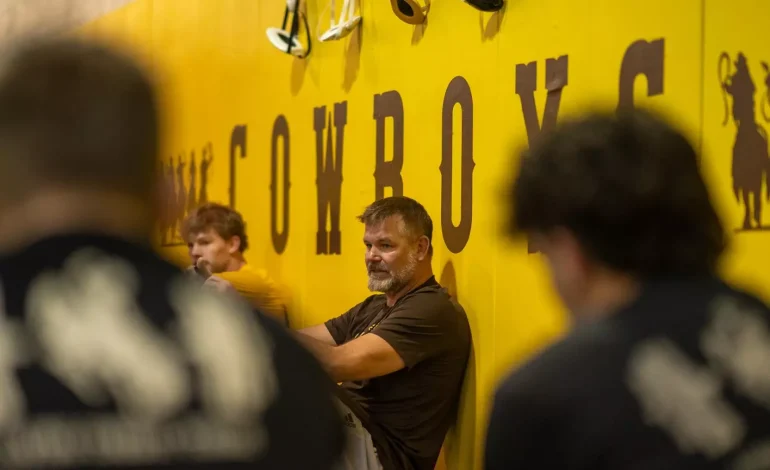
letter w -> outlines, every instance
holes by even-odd
[[[314,108],[314,128],[316,133],[317,195],[318,224],[317,229],[317,254],[341,254],[340,212],[343,156],[344,130],[347,120],[347,101],[334,104],[334,114],[333,125],[336,129],[336,140],[334,146],[332,138],[332,117],[329,113],[328,128],[326,106]],[[327,219],[331,216],[331,229],[327,232]],[[323,133],[327,129],[327,137],[324,153],[324,144]]]

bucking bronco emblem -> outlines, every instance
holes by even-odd
[[[733,63],[728,53],[724,52],[719,57],[719,77],[722,87],[725,110],[723,126],[729,122],[730,112],[728,94],[732,97],[732,117],[737,130],[733,148],[732,169],[733,192],[738,203],[744,205],[745,215],[740,231],[755,230],[770,230],[770,226],[762,226],[763,200],[770,199],[770,158],[768,154],[768,142],[766,129],[757,121],[755,99],[756,87],[751,77],[747,60],[743,53],[738,53],[737,58]],[[770,68],[766,62],[761,62],[765,72],[765,87],[760,104],[761,114],[765,121],[770,122],[770,79]],[[765,194],[761,194],[764,184]]]

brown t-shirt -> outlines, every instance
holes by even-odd
[[[469,355],[471,340],[470,328],[464,311],[432,277],[425,283],[398,300],[394,306],[388,308],[384,294],[371,296],[344,314],[325,323],[337,344],[343,344],[363,334],[376,334],[388,342],[402,358],[407,367],[396,372],[369,380],[343,383],[342,387],[354,404],[351,408],[371,434],[381,462],[385,470],[433,470],[446,433],[455,420],[459,396]]]

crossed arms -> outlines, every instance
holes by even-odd
[[[297,337],[301,344],[313,353],[335,382],[363,380],[386,375],[405,368],[405,364],[403,359],[387,341],[376,334],[365,334],[353,340],[338,346],[324,323],[315,326],[299,330]]]

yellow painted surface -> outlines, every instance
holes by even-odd
[[[733,195],[730,167],[737,125],[731,120],[723,127],[724,106],[717,66],[723,50],[734,60],[739,51],[745,52],[756,87],[756,122],[768,129],[759,104],[767,87],[760,61],[770,61],[766,27],[770,4],[763,0],[678,0],[510,1],[504,14],[481,14],[459,0],[433,1],[426,26],[412,27],[396,19],[385,0],[363,0],[361,31],[339,42],[313,44],[312,54],[304,61],[274,50],[265,37],[265,28],[280,25],[284,9],[280,0],[139,0],[84,27],[84,32],[114,38],[140,49],[162,76],[168,139],[164,144],[164,161],[182,156],[187,165],[193,150],[199,165],[204,146],[210,143],[213,155],[206,188],[209,200],[229,202],[231,135],[235,126],[246,125],[246,157],[236,151],[235,204],[247,219],[251,245],[247,261],[266,268],[292,291],[292,325],[305,327],[342,313],[367,295],[361,227],[354,217],[375,197],[376,122],[374,118],[374,95],[397,90],[405,108],[403,192],[423,203],[434,218],[435,271],[443,283],[456,285],[457,296],[468,312],[474,337],[474,349],[457,429],[452,431],[447,447],[447,467],[453,469],[480,468],[485,424],[493,389],[501,374],[564,331],[567,321],[549,286],[540,257],[500,237],[501,189],[512,162],[508,154],[513,145],[525,144],[527,136],[520,98],[516,93],[517,64],[537,63],[536,106],[541,117],[546,101],[546,59],[568,55],[568,80],[562,91],[559,117],[595,106],[617,106],[621,66],[627,50],[634,42],[663,40],[663,93],[647,97],[647,79],[639,76],[633,88],[636,103],[666,110],[705,151],[704,167],[735,244],[726,264],[730,276],[770,294],[770,231],[733,232],[743,221],[743,208]],[[464,77],[473,99],[473,213],[471,235],[461,253],[451,253],[444,243],[441,215],[442,106],[448,86],[455,77]],[[316,255],[317,212],[315,107],[325,106],[328,114],[340,102],[347,102],[347,122],[344,133],[340,219],[341,255]],[[284,252],[277,255],[271,237],[271,134],[277,116],[285,115],[290,135],[290,199],[289,234]],[[461,120],[469,118],[454,108],[453,221],[460,223],[460,174]],[[315,39],[328,25],[325,1],[307,0],[307,15]],[[392,120],[385,124],[385,156],[392,155]],[[185,248],[163,248],[174,260],[185,262]],[[191,185],[187,166],[182,174],[186,189]],[[764,222],[770,225],[770,211],[765,211]],[[654,60],[642,53],[641,62]]]

